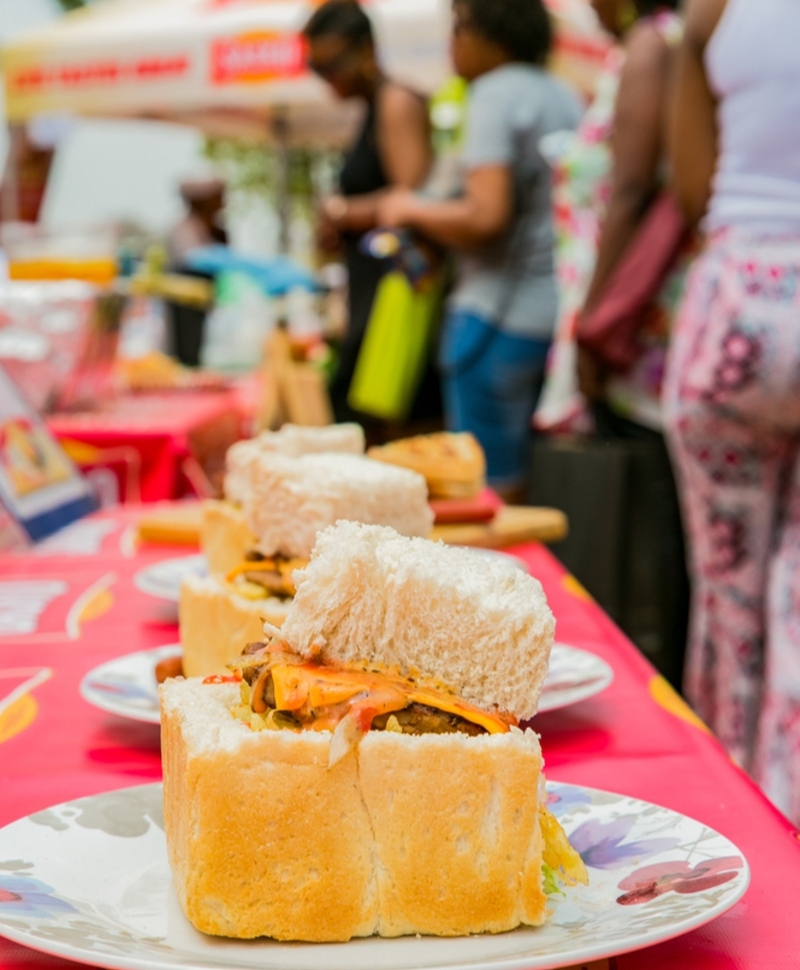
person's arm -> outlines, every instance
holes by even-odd
[[[514,182],[513,167],[515,155],[513,116],[515,92],[508,89],[506,77],[502,72],[491,72],[478,80],[471,89],[466,123],[462,162],[467,174],[461,198],[445,201],[436,201],[417,197],[412,192],[395,191],[381,204],[380,223],[390,226],[404,226],[418,230],[436,242],[459,249],[476,248],[491,242],[509,229],[514,217]]]
[[[597,300],[631,240],[657,189],[659,173],[664,151],[664,124],[671,63],[671,51],[655,28],[650,23],[633,28],[629,41],[615,108],[612,148],[613,155],[611,196],[599,239],[596,264],[585,302],[587,309]]]
[[[432,160],[431,135],[428,115],[424,101],[413,93],[397,85],[388,84],[379,92],[378,115],[376,133],[378,149],[390,187],[412,190],[420,187],[428,176]],[[365,232],[378,225],[379,204],[387,191],[386,190],[345,198],[338,195],[328,202],[323,211],[338,231]]]
[[[427,200],[407,191],[397,191],[387,195],[380,208],[380,223],[387,226],[402,226],[415,229],[434,241],[446,246],[462,249],[475,248],[490,242],[507,231],[513,219],[513,179],[510,166],[493,165],[474,169],[467,175],[464,197],[450,201],[438,202]]]
[[[679,51],[670,115],[669,138],[669,152],[676,198],[689,223],[693,225],[698,223],[707,210],[718,154],[718,137],[716,113],[716,100],[710,88],[703,61],[706,46],[724,11],[726,0],[688,0],[684,38]]]
[[[392,186],[411,189],[419,188],[426,180],[432,164],[432,138],[427,106],[421,98],[405,88],[395,85],[386,85],[379,93],[379,111],[376,135],[379,152],[388,181]]]

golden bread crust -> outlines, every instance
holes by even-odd
[[[537,789],[542,759],[525,744],[509,744],[505,735],[477,739],[449,736],[419,738],[376,732],[365,737],[359,752],[359,779],[362,796],[370,817],[376,854],[382,864],[377,868],[381,936],[396,936],[417,933],[444,936],[504,932],[521,924],[538,925],[544,922],[546,906],[541,874],[541,835],[539,830]]]
[[[212,577],[188,577],[182,584],[179,602],[179,617],[180,639],[184,651],[183,668],[187,677],[200,677],[226,671],[226,665],[240,656],[246,644],[264,639],[264,621],[270,622],[274,626],[281,626],[286,616],[289,602],[276,599],[250,600],[232,593],[226,584]]]
[[[247,525],[241,508],[229,502],[214,500],[208,500],[203,503],[203,512],[201,530],[201,548],[208,562],[209,572],[213,575],[224,576],[244,561],[247,553],[255,548],[257,541]]]
[[[541,874],[541,837],[537,818],[542,753],[532,731],[472,738],[453,735],[412,737],[374,731],[332,769],[327,768],[330,733],[252,732],[228,713],[238,694],[236,685],[203,685],[198,681],[169,681],[161,687],[165,817],[168,852],[178,896],[188,918],[202,932],[223,936],[329,942],[376,934],[394,936],[417,933],[450,936],[509,930],[521,924],[540,925],[547,914]]]
[[[170,706],[162,713],[165,825],[169,858],[179,899],[188,918],[202,933],[250,939],[267,934],[282,940],[337,941],[371,933],[376,911],[375,893],[370,891],[373,861],[362,834],[370,828],[362,802],[354,797],[357,763],[351,757],[329,771],[327,740],[318,735],[290,735],[279,732],[252,733],[241,723],[241,743],[233,749],[214,747],[204,751],[193,746],[184,721],[195,712]],[[219,713],[234,721],[222,704]]]

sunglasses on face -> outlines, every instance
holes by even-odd
[[[358,52],[356,48],[348,48],[335,57],[323,62],[315,61],[309,57],[307,64],[309,70],[324,80],[330,81],[338,76],[348,69],[352,64]]]

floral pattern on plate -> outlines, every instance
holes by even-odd
[[[337,945],[287,945],[271,941],[241,942],[210,939],[195,931],[183,917],[172,889],[162,825],[160,785],[143,786],[63,804],[0,829],[0,934],[45,952],[117,970],[168,970],[192,967],[233,970],[406,970],[423,967],[444,970],[550,970],[624,952],[678,936],[722,914],[743,896],[749,881],[748,865],[734,844],[703,824],[669,810],[624,796],[575,786],[548,784],[548,803],[577,844],[589,869],[590,884],[551,898],[553,914],[547,926],[501,934],[452,939],[416,938],[359,940]]]
[[[155,724],[160,723],[159,701],[155,676],[155,667],[161,660],[180,655],[181,645],[176,644],[118,657],[90,671],[84,678],[80,687],[81,694],[89,703],[103,710],[123,717]],[[552,651],[548,676],[541,695],[539,707],[540,712],[550,711],[585,699],[605,689],[613,681],[613,671],[605,661],[589,652],[555,643]]]

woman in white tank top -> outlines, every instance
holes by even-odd
[[[692,628],[685,685],[687,697],[733,755],[795,823],[800,823],[800,56],[800,1],[784,0],[689,0],[673,110],[671,151],[676,193],[689,219],[700,222],[708,237],[704,252],[695,266],[674,333],[664,395],[665,420],[680,480],[691,549],[694,593]]]

